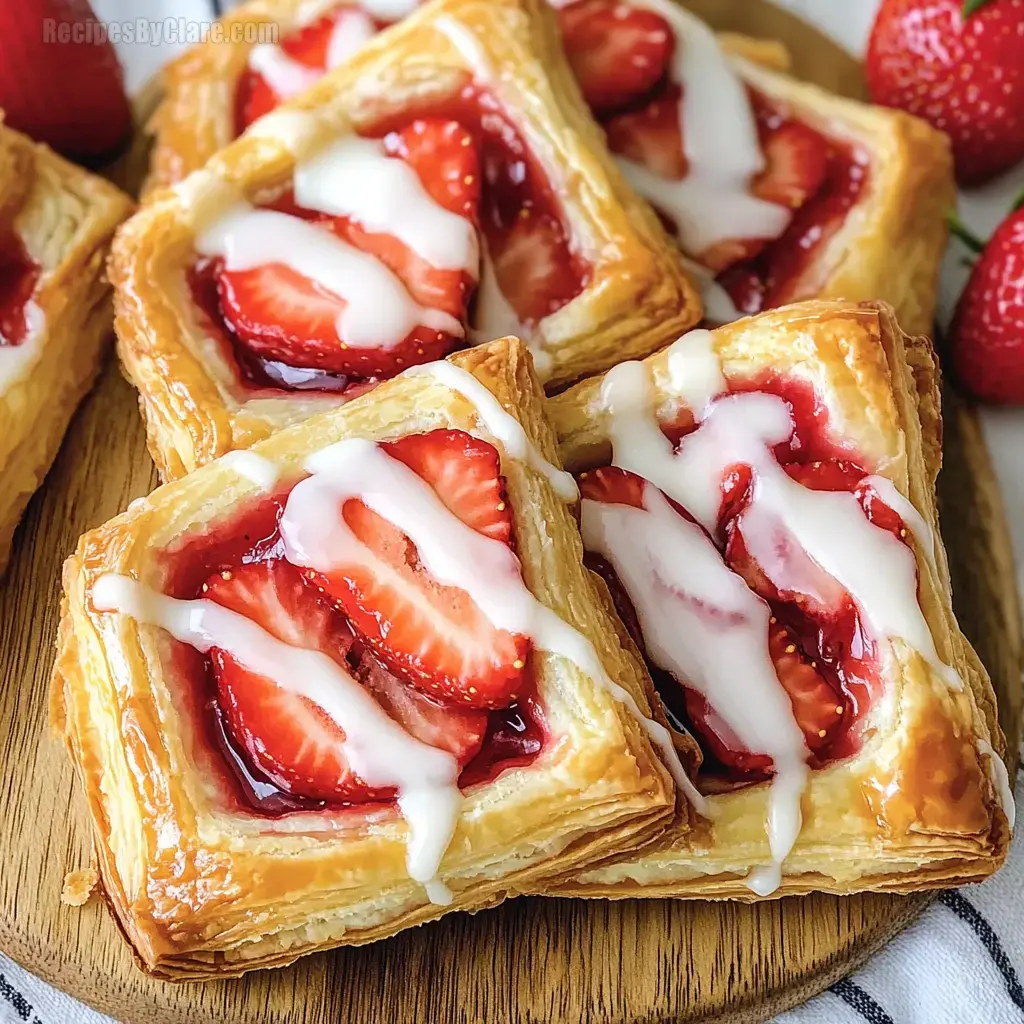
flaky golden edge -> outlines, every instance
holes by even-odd
[[[846,217],[844,225],[813,260],[791,299],[819,298],[885,302],[893,307],[901,327],[910,335],[929,335],[933,328],[940,262],[948,240],[947,212],[955,207],[956,198],[949,138],[922,120],[902,111],[874,106],[837,96],[812,85],[739,57],[734,63],[742,78],[769,98],[790,108],[798,118],[824,134],[852,143],[867,152],[869,165],[863,192]]]
[[[564,56],[553,15],[544,0],[436,0],[367,44],[356,56],[282,111],[314,112],[322,122],[316,143],[412,102],[450,95],[468,73],[466,60],[436,25],[454,22],[476,40],[495,74],[488,84],[516,123],[560,198],[575,248],[591,272],[579,295],[543,321],[539,329],[554,363],[548,389],[557,389],[626,358],[646,355],[694,324],[701,316],[700,301],[685,273],[680,255],[649,207],[631,192],[606,149],[601,131],[588,114]],[[138,388],[152,453],[164,479],[174,479],[234,447],[244,447],[308,413],[308,397],[249,405],[233,366],[211,353],[183,280],[194,230],[182,188],[201,206],[203,220],[222,212],[228,201],[195,194],[199,178],[191,177],[174,189],[160,190],[117,236],[112,261],[119,354],[129,377]],[[216,175],[252,198],[290,180],[296,157],[276,140],[247,135],[215,154],[197,175]]]
[[[535,651],[533,657],[549,738],[537,761],[472,792],[439,873],[456,894],[451,908],[434,907],[405,873],[405,826],[393,815],[374,824],[352,814],[320,843],[265,830],[274,826],[245,815],[217,813],[201,788],[203,751],[172,693],[176,680],[158,630],[144,629],[122,616],[99,615],[88,605],[88,587],[105,571],[127,572],[158,586],[159,552],[175,538],[227,515],[258,490],[229,467],[215,462],[181,481],[165,485],[122,515],[84,536],[64,569],[64,601],[51,688],[51,719],[63,736],[88,801],[101,876],[109,904],[144,970],[174,980],[234,976],[256,968],[285,965],[305,953],[335,946],[371,942],[456,909],[477,910],[602,857],[648,842],[673,819],[674,786],[641,725],[598,684],[562,659]],[[505,456],[502,460],[525,581],[538,598],[591,638],[605,667],[649,715],[650,680],[637,656],[617,641],[616,626],[582,564],[582,546],[572,515],[541,474]],[[345,436],[391,437],[439,426],[456,426],[491,438],[470,402],[421,375],[389,380],[371,395],[278,433],[253,448],[282,467],[284,478],[300,475],[304,456]],[[551,460],[558,458],[527,350],[516,339],[504,339],[451,358],[490,389]],[[176,834],[181,843],[160,850],[160,837]]]
[[[133,208],[129,199],[109,183],[65,161],[49,149],[0,124],[0,230],[14,230],[42,271],[32,300],[45,315],[45,329],[40,339],[24,343],[38,345],[38,353],[0,394],[0,574],[9,558],[13,535],[24,509],[54,460],[74,410],[94,383],[112,326],[111,291],[103,269],[113,230]]]
[[[975,742],[988,741],[1001,756],[1006,746],[996,718],[995,696],[987,672],[954,620],[945,551],[938,541],[934,573],[916,542],[920,600],[940,655],[964,680],[963,692],[951,691],[920,657],[906,649],[899,651],[899,678],[886,679],[890,691],[869,710],[870,733],[858,755],[813,773],[804,801],[804,828],[784,866],[783,881],[773,897],[816,891],[847,893],[867,890],[909,892],[982,879],[998,868],[1005,858],[1010,832],[986,759]],[[939,538],[934,484],[941,460],[941,422],[937,364],[928,339],[904,335],[886,304],[809,301],[742,320],[712,332],[728,378],[770,368],[807,377],[818,385],[834,429],[909,496]],[[767,787],[762,784],[712,799],[716,820],[693,829],[687,837],[662,836],[634,857],[627,855],[548,889],[549,894],[604,897],[665,896],[757,900],[742,879],[751,866],[767,861],[764,833]],[[599,405],[599,378],[581,384],[547,403],[565,465],[573,471],[599,464],[610,455]],[[661,407],[666,413],[680,404],[671,389],[665,354],[649,357]],[[722,828],[735,835],[735,842],[723,842]]]

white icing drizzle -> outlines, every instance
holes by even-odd
[[[591,641],[533,596],[522,581],[518,559],[505,544],[476,532],[451,513],[428,484],[372,441],[347,438],[311,456],[305,466],[312,475],[294,487],[281,520],[281,533],[289,562],[327,573],[346,565],[359,564],[371,555],[349,528],[339,511],[347,498],[358,498],[408,536],[415,546],[421,563],[437,582],[464,590],[495,628],[530,638],[535,648],[566,658],[627,708],[647,731],[681,790],[685,791],[699,811],[707,807],[687,777],[667,729],[644,715],[631,694],[612,680],[604,668]]]
[[[476,229],[470,220],[443,207],[430,196],[414,168],[404,160],[387,155],[381,141],[350,135],[336,140],[297,168],[294,177],[295,196],[299,205],[333,215],[350,216],[369,231],[388,234],[398,239],[432,266],[440,269],[463,270],[475,279],[478,273],[479,253]]]
[[[273,462],[249,450],[236,450],[226,453],[220,460],[221,464],[228,466],[241,476],[247,479],[265,491],[270,491],[274,488],[280,477],[280,468]]]
[[[579,491],[573,476],[545,459],[526,433],[521,423],[504,409],[493,394],[471,372],[446,361],[438,361],[410,368],[403,375],[428,375],[451,390],[460,394],[472,404],[488,430],[502,445],[509,456],[525,463],[546,478],[560,499],[568,503],[575,502],[579,497]]]
[[[746,315],[737,308],[728,292],[716,279],[712,271],[682,253],[683,264],[701,295],[705,321],[717,326],[732,322]]]
[[[244,133],[246,137],[272,139],[278,142],[298,159],[302,158],[316,146],[323,127],[318,117],[311,112],[279,109],[270,112],[251,124]]]
[[[937,577],[938,572],[935,554],[936,550],[936,539],[933,530],[910,500],[902,494],[891,480],[881,475],[876,474],[865,477],[861,483],[870,487],[876,492],[883,502],[899,515],[914,535]]]
[[[670,384],[674,393],[679,395],[698,421],[714,399],[729,390],[714,347],[714,337],[710,330],[695,329],[682,336],[667,349],[666,357]]]
[[[482,254],[480,280],[476,296],[474,312],[475,325],[469,329],[469,337],[474,345],[488,342],[506,336],[515,336],[521,339],[531,351],[537,375],[542,382],[548,381],[553,371],[554,363],[552,355],[546,349],[542,338],[526,324],[522,323],[501,290],[494,269],[493,262],[485,250]]]
[[[276,95],[283,101],[299,95],[315,85],[323,75],[323,70],[311,67],[293,59],[279,45],[267,43],[254,46],[250,52],[248,62],[249,68],[261,75]]]
[[[394,787],[398,790],[397,805],[409,828],[407,863],[410,878],[427,885],[428,898],[445,894],[434,882],[439,863],[452,837],[463,800],[458,784],[459,766],[452,754],[417,741],[383,711],[366,689],[339,664],[322,652],[297,648],[281,642],[251,620],[208,599],[177,600],[127,577],[110,574],[98,579],[92,589],[92,601],[97,610],[128,615],[142,623],[157,626],[203,653],[215,646],[227,652],[243,666],[319,706],[345,734],[341,749],[354,772],[371,787]]]
[[[772,446],[790,439],[794,425],[787,404],[775,396],[751,392],[717,397],[726,385],[708,331],[694,331],[675,342],[669,354],[669,373],[674,382],[687,381],[682,388],[698,424],[675,448],[657,426],[652,379],[644,363],[622,363],[607,373],[600,392],[613,448],[613,464],[643,477],[687,510],[712,536],[717,528],[721,481],[731,465],[748,465],[755,471],[750,500],[736,522],[746,546],[761,571],[781,590],[803,594],[813,603],[833,607],[844,591],[852,597],[864,622],[889,655],[889,641],[900,639],[916,650],[953,688],[963,687],[955,671],[940,660],[917,597],[917,564],[912,552],[886,530],[871,524],[854,494],[811,490],[792,480],[772,454]],[[722,605],[718,591],[705,593],[714,559],[701,560],[693,553],[692,532],[680,526],[670,534],[666,525],[666,508],[649,516],[648,529],[657,531],[656,543],[637,536],[636,524],[611,535],[662,581],[683,603],[694,590],[715,609]],[[763,895],[777,887],[783,859],[799,831],[799,800],[807,774],[795,769],[806,757],[802,737],[800,745],[773,756],[777,771],[767,829],[774,862],[752,873],[746,884]],[[700,688],[701,657],[710,704],[743,741],[735,719],[747,712],[727,688],[733,676],[712,671],[715,659],[739,654],[742,645],[707,641],[712,632],[689,630],[693,642],[715,648],[699,654],[668,648],[683,672],[680,678]],[[658,617],[664,613],[636,577],[637,567],[624,569],[647,642],[645,614],[655,632],[655,643],[669,644],[674,638]],[[777,679],[747,665],[740,678],[762,682],[742,699],[760,705],[785,696]],[[763,656],[767,656],[767,626],[760,632]],[[687,613],[680,611],[676,628],[683,631]],[[665,578],[679,568],[679,579]],[[724,615],[736,614],[726,602]],[[758,752],[769,752],[759,740]]]
[[[683,89],[679,112],[689,173],[683,180],[668,180],[629,160],[617,159],[632,187],[674,219],[682,247],[695,256],[721,240],[740,238],[775,238],[783,232],[791,216],[789,209],[763,200],[748,192],[749,181],[765,167],[750,101],[743,85],[728,62],[712,30],[705,23],[670,0],[632,0],[638,6],[654,11],[667,21],[677,38],[670,75]]]
[[[1015,826],[1015,801],[1006,766],[1002,759],[987,740],[976,740],[978,751],[987,757],[990,779],[999,797],[1002,808],[1007,818],[1009,827],[1012,831]]]
[[[269,264],[283,264],[343,299],[346,304],[336,323],[340,341],[352,347],[394,347],[419,325],[461,337],[464,330],[457,319],[440,310],[421,307],[413,300],[398,277],[374,257],[350,245],[322,227],[282,212],[258,209],[243,203],[236,205],[196,237],[196,250],[204,255],[222,257],[227,270],[246,270]]]
[[[608,559],[634,604],[646,648],[654,663],[702,693],[746,750],[772,756],[776,773],[771,790],[769,837],[773,859],[778,866],[794,844],[801,825],[800,797],[807,778],[807,750],[788,697],[778,681],[767,647],[770,610],[725,563],[703,530],[676,513],[661,494],[649,484],[644,489],[644,509],[583,499],[581,526],[585,547]]]
[[[261,75],[280,100],[288,100],[308,90],[328,71],[340,65],[372,38],[378,32],[372,16],[374,6],[389,6],[367,0],[356,5],[344,5],[332,29],[326,50],[324,69],[313,68],[294,59],[278,44],[257,44],[249,53],[248,64],[251,69]],[[300,12],[297,28],[301,28],[317,20],[329,9],[340,5],[334,3]],[[411,9],[412,4],[394,2],[391,6]],[[399,20],[385,17],[380,20]]]

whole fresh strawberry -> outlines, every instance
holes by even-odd
[[[91,164],[114,155],[127,138],[131,128],[131,112],[125,92],[122,71],[102,23],[98,21],[87,0],[0,0],[0,106],[4,110],[6,123],[74,159]]]
[[[868,86],[875,103],[901,108],[926,120],[951,137],[958,182],[968,185],[981,183],[1024,159],[1024,0],[882,0],[871,34],[865,63]]]
[[[966,390],[979,399],[999,403],[1024,403],[1024,208],[1017,207],[997,229],[981,252],[957,307],[951,334],[951,355],[953,371]]]

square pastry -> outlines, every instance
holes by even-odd
[[[779,45],[730,35],[716,36],[704,22],[672,0],[564,0],[556,5],[569,62],[624,174],[639,194],[648,199],[672,228],[702,286],[708,319],[723,322],[790,302],[816,297],[887,301],[894,306],[901,325],[914,334],[932,329],[939,265],[947,237],[945,213],[956,204],[947,136],[908,114],[839,97],[782,73],[786,54]]]
[[[129,214],[132,202],[111,184],[65,161],[49,149],[0,124],[0,478],[0,572],[7,562],[13,533],[27,503],[51,465],[76,406],[94,382],[112,326],[111,291],[103,268],[115,226]]]
[[[929,342],[904,336],[887,305],[813,301],[768,312],[713,331],[695,330],[644,362],[627,362],[549,402],[564,464],[576,474],[582,490],[581,521],[587,564],[605,578],[625,623],[642,650],[670,720],[697,740],[704,758],[695,777],[704,821],[684,833],[668,833],[643,851],[585,871],[559,889],[563,894],[756,898],[814,891],[915,890],[981,879],[1002,863],[1014,810],[990,680],[953,617],[946,559],[938,531],[934,486],[942,452],[936,366]]]
[[[175,979],[236,975],[253,968],[286,964],[308,951],[376,940],[454,909],[479,910],[521,889],[655,837],[674,816],[674,778],[689,786],[666,726],[650,719],[649,678],[588,574],[570,505],[577,493],[570,476],[553,466],[555,444],[526,350],[507,338],[405,373],[366,396],[234,452],[138,501],[125,513],[83,537],[64,574],[65,600],[53,686],[53,721],[64,735],[88,799],[103,885],[117,919],[146,970]]]
[[[615,167],[565,64],[553,15],[540,0],[437,0],[379,36],[299,98],[262,118],[200,170],[155,196],[119,234],[112,263],[120,357],[140,393],[153,454],[165,478],[174,478],[233,448],[242,447],[329,404],[337,404],[410,365],[438,358],[458,347],[513,333],[526,338],[547,387],[556,388],[627,357],[646,355],[700,319],[700,303],[682,268],[681,257],[648,205],[636,198]]]
[[[241,134],[252,122],[311,87],[322,75],[340,65],[376,33],[407,16],[420,4],[420,0],[250,0],[237,6],[220,19],[222,35],[194,46],[164,67],[161,76],[162,99],[146,129],[154,139],[143,198],[186,177]]]

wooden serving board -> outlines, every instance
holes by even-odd
[[[211,1020],[289,1024],[320,1024],[423,1021],[467,1022],[708,1020],[758,1022],[807,998],[846,973],[886,942],[927,904],[929,896],[794,897],[757,906],[673,901],[586,901],[521,899],[474,917],[458,914],[376,945],[311,956],[284,970],[259,972],[236,981],[183,985],[155,982],[137,971],[112,919],[99,899],[77,910],[58,902],[64,873],[90,864],[89,823],[68,762],[47,726],[47,685],[59,608],[59,567],[81,532],[102,522],[157,485],[134,395],[112,362],[72,424],[60,456],[22,524],[10,570],[0,594],[0,948],[31,971],[99,1009],[132,1024],[191,1024]],[[994,678],[1011,751],[1016,750],[1021,721],[1021,638],[1010,548],[997,490],[975,415],[952,397],[946,403],[946,463],[940,483],[943,522],[960,620]],[[860,90],[859,69],[853,60],[798,20],[757,0],[700,0],[691,4],[718,26],[781,39],[792,48],[797,73],[849,95]]]

